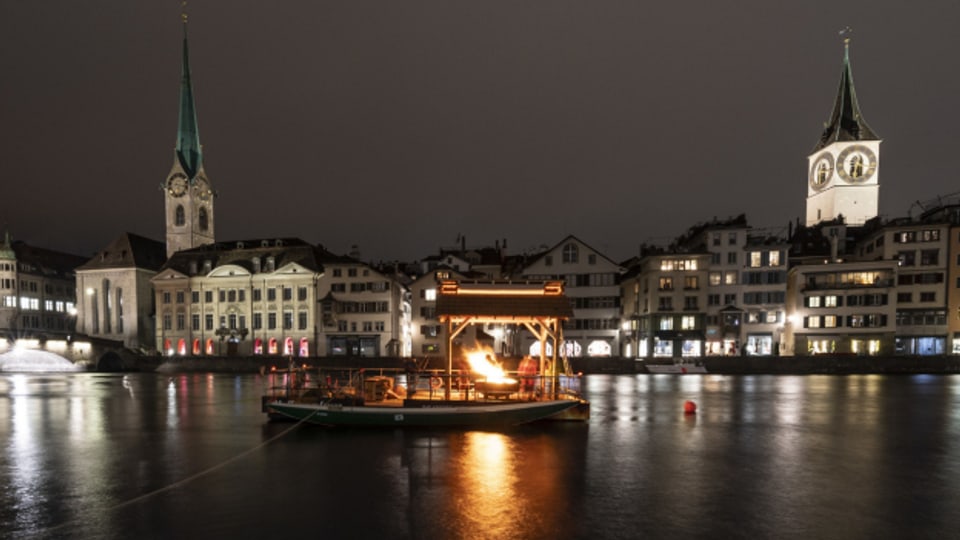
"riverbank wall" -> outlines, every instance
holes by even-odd
[[[738,375],[757,374],[790,375],[821,374],[949,374],[960,373],[960,356],[903,356],[881,357],[859,356],[755,357],[708,357],[695,360],[705,366],[709,373]],[[290,368],[291,362],[287,357],[251,357],[145,357],[138,364],[138,371],[153,371],[169,373],[193,372],[256,373]],[[293,365],[300,367],[331,369],[389,368],[402,369],[405,358],[310,357],[293,359]],[[618,374],[647,373],[646,363],[629,358],[574,358],[569,360],[573,372],[585,374]],[[447,367],[441,359],[420,359],[421,368],[426,371],[443,371]],[[502,367],[508,371],[515,371],[519,359],[502,359]]]

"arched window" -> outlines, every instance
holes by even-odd
[[[303,337],[300,341],[299,354],[300,357],[305,357],[309,356],[309,342],[308,338]]]
[[[200,341],[199,339],[195,339],[193,340],[192,349],[192,355],[197,356],[201,355],[201,348]]]
[[[579,258],[578,247],[575,243],[569,243],[563,247],[563,255],[562,253],[564,263],[577,263]]]
[[[284,350],[283,354],[286,356],[293,355],[293,338],[287,337],[284,342]]]
[[[183,226],[185,223],[185,211],[182,205],[178,205],[175,210],[175,226]]]
[[[268,342],[268,354],[274,355],[277,354],[278,350],[278,344],[276,338],[270,338]]]
[[[260,338],[256,338],[254,341],[254,347],[253,351],[255,355],[262,355],[263,353],[263,340]]]
[[[172,347],[171,340],[169,339],[165,339],[163,345],[163,353],[167,355],[172,355]]]
[[[213,355],[214,353],[214,341],[212,338],[208,339],[207,338],[205,349],[205,354],[209,355]]]
[[[182,338],[178,340],[177,350],[177,354],[182,355],[180,356],[186,355],[187,348],[185,339]]]
[[[200,231],[206,231],[208,228],[208,216],[207,211],[205,207],[201,207],[199,210],[198,220],[199,224]]]

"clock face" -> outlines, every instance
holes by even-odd
[[[845,149],[838,155],[837,162],[837,170],[838,176],[848,183],[861,183],[866,181],[872,177],[875,173],[877,168],[877,157],[868,147],[861,145],[853,145]]]
[[[171,195],[175,197],[180,197],[187,193],[188,185],[188,181],[186,176],[180,173],[176,173],[171,176],[168,182],[168,190]]]
[[[829,152],[824,152],[817,157],[812,166],[809,173],[809,180],[810,184],[813,188],[818,190],[826,187],[833,173],[834,165],[832,156]]]
[[[196,180],[194,186],[194,192],[199,199],[204,201],[208,201],[212,196],[212,191],[209,186],[209,184],[205,176],[199,175]]]

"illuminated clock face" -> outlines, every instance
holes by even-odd
[[[877,165],[877,157],[868,147],[861,145],[853,145],[843,150],[838,156],[836,165],[838,176],[848,183],[861,183],[867,181],[876,173]]]
[[[188,187],[188,181],[186,176],[180,173],[176,173],[171,176],[168,182],[168,190],[171,195],[175,197],[180,197],[187,193]]]
[[[197,197],[201,200],[206,201],[210,199],[212,195],[212,191],[209,186],[209,184],[205,176],[201,175],[196,178],[194,187],[194,191]]]
[[[818,190],[824,188],[829,181],[833,172],[834,164],[832,156],[829,152],[824,152],[817,157],[812,166],[809,173],[809,180],[810,184],[813,188]]]

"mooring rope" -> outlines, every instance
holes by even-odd
[[[112,512],[143,501],[162,493],[175,489],[214,472],[257,451],[283,437],[307,421],[320,410],[313,412],[278,434],[228,459],[190,476],[168,485],[117,504],[106,509],[107,512]],[[32,533],[26,533],[36,536],[42,536],[54,532],[79,520],[78,518]]]

